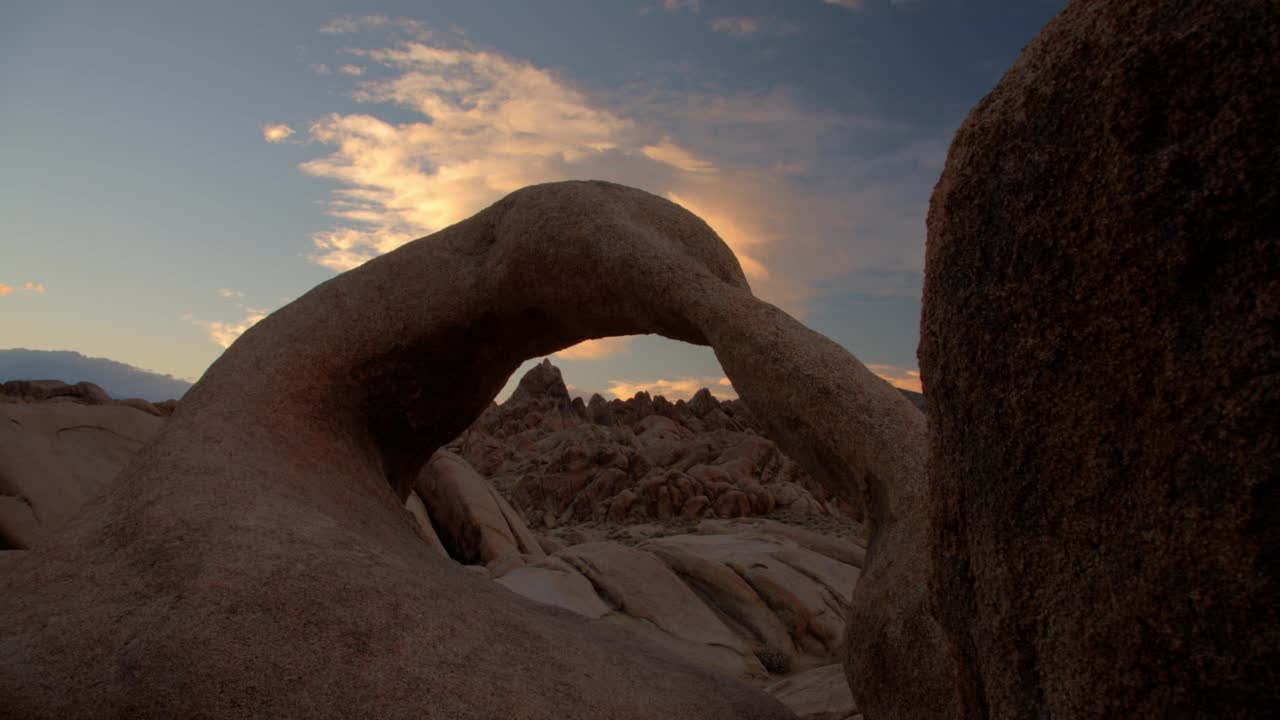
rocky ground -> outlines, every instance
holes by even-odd
[[[705,390],[686,403],[641,395],[626,401],[570,399],[558,369],[546,362],[525,375],[509,402],[491,406],[471,428],[432,457],[404,506],[421,539],[462,571],[484,576],[528,599],[625,630],[705,668],[764,688],[806,719],[857,717],[839,662],[849,595],[860,574],[865,552],[864,528],[832,500],[826,491],[758,432],[754,419],[739,401],[719,402]],[[174,405],[115,401],[95,386],[44,381],[6,383],[0,396],[0,533],[6,549],[19,550],[40,542],[106,486],[137,449],[162,428]]]

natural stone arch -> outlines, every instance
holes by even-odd
[[[731,250],[700,219],[672,203],[641,191],[601,182],[572,182],[526,187],[469,219],[326,282],[249,330],[204,374],[158,439],[137,457],[117,489],[64,536],[28,559],[0,585],[0,643],[15,648],[16,663],[0,671],[0,694],[23,699],[32,711],[72,697],[62,715],[127,705],[144,693],[152,711],[201,706],[213,716],[233,713],[218,688],[261,683],[253,701],[285,710],[323,697],[322,709],[359,708],[362,714],[388,717],[417,708],[420,695],[430,695],[444,716],[506,716],[518,702],[531,717],[571,717],[575,707],[592,717],[782,717],[786,713],[758,694],[667,660],[655,661],[629,641],[495,593],[420,550],[399,506],[422,462],[479,414],[523,360],[603,336],[649,333],[712,347],[737,390],[781,446],[839,494],[864,508],[871,532],[867,565],[854,597],[848,670],[859,704],[872,717],[946,716],[951,688],[941,668],[939,633],[927,610],[923,481],[924,421],[917,409],[840,347],[753,295]],[[432,598],[432,616],[413,615],[425,578],[435,594],[466,593],[457,605]],[[245,613],[243,604],[298,631],[312,629],[297,648],[280,646],[297,636]],[[174,667],[211,655],[217,659],[198,679],[175,674]],[[345,676],[335,656],[362,649],[360,674]],[[49,618],[61,616],[76,639],[48,630]],[[450,661],[469,653],[467,678]],[[546,708],[529,711],[529,685]],[[539,641],[568,647],[560,654],[538,648]],[[96,593],[91,609],[77,593]],[[501,675],[522,674],[516,687]]]

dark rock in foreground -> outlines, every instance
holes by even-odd
[[[935,599],[958,663],[965,717],[1264,717],[1280,708],[1280,373],[1280,12],[1273,0],[1077,2],[1048,26],[959,130],[931,204],[920,367],[929,401]]]

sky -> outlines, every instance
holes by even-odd
[[[735,251],[754,292],[839,343],[893,384],[915,389],[927,203],[954,131],[1065,0],[473,0],[449,2],[69,2],[8,0],[0,9],[0,348],[74,350],[194,381],[244,329],[334,274],[470,216],[513,190],[534,183],[571,179],[609,179],[663,196],[702,216]],[[640,389],[677,398],[708,385],[721,398],[734,395],[711,350],[652,336],[592,341],[553,356],[575,394],[629,397]]]

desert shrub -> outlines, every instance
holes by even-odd
[[[791,668],[791,659],[789,655],[775,648],[767,648],[757,651],[756,655],[763,666],[769,673],[777,675],[787,674]]]

